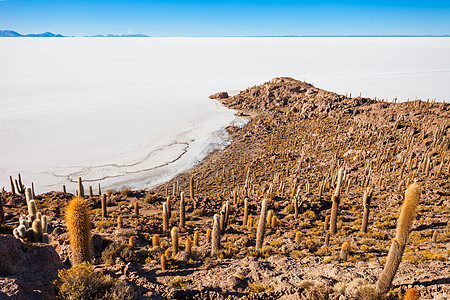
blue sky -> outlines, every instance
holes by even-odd
[[[261,0],[203,1],[104,1],[86,0],[82,1],[48,0],[39,1],[0,0],[0,29],[9,29],[24,33],[39,33],[47,31],[69,35],[79,36],[101,34],[143,33],[153,36],[248,36],[271,35],[366,35],[381,34],[385,35],[400,34],[412,35],[417,34],[450,34],[450,1],[327,1],[265,1]]]

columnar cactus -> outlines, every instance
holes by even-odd
[[[12,176],[9,176],[10,183],[11,187],[11,192],[12,194],[16,194],[15,190],[14,183]]]
[[[211,251],[211,255],[215,255],[215,253],[219,250],[220,246],[220,238],[221,234],[220,227],[220,223],[219,225],[220,220],[219,215],[215,214],[214,216],[214,220],[212,232]]]
[[[71,260],[74,265],[91,260],[91,248],[90,233],[91,227],[89,216],[89,210],[87,201],[78,196],[70,202],[66,209],[66,221],[72,252]]]
[[[247,196],[244,200],[244,214],[242,226],[246,226],[247,225],[248,217],[248,200]]]
[[[329,226],[330,216],[328,215],[326,215],[324,223],[324,227],[323,228],[325,232],[328,230]]]
[[[32,224],[32,228],[34,235],[34,241],[37,242],[42,242],[43,236],[43,231],[42,224],[40,219],[35,219]]]
[[[2,194],[0,191],[0,225],[3,224],[4,224],[5,220],[4,214],[3,203],[2,198]]]
[[[272,217],[271,224],[271,229],[276,229],[278,222],[277,218],[274,214]]]
[[[265,233],[265,229],[267,213],[267,208],[268,202],[267,204],[267,199],[263,199],[261,207],[261,212],[257,230],[256,245],[255,249],[258,251],[262,248]]]
[[[107,218],[107,207],[106,194],[103,194],[101,197],[101,202],[102,216],[103,218]]]
[[[377,282],[376,287],[377,290],[381,295],[387,292],[391,286],[393,280],[399,266],[406,244],[416,213],[416,209],[419,203],[420,195],[420,188],[417,183],[413,183],[406,190],[404,203],[403,203],[398,221],[396,237],[392,240],[385,266]]]
[[[184,192],[181,192],[180,197],[180,217],[179,228],[184,229],[185,227],[185,212],[186,212],[184,196]]]
[[[271,226],[271,224],[272,218],[274,214],[273,210],[269,210],[267,214],[267,225],[270,226]]]
[[[135,238],[132,234],[132,236],[130,236],[129,241],[129,245],[133,250],[135,246]]]
[[[33,195],[32,190],[31,188],[26,188],[25,191],[25,195],[26,201],[27,203],[34,199]]]
[[[330,221],[330,234],[334,235],[337,231],[337,219],[340,194],[345,175],[344,169],[341,167],[338,172],[338,176],[335,193],[332,197],[332,207]]]
[[[123,226],[123,219],[122,215],[118,215],[117,220],[117,226],[118,228],[122,228]]]
[[[161,256],[161,269],[165,271],[166,270],[167,270],[166,256],[167,255],[163,254]]]
[[[98,194],[99,196],[102,195],[100,183],[98,183]]]
[[[189,253],[193,252],[191,251],[192,247],[192,242],[190,238],[188,237],[187,236],[185,243],[185,251]]]
[[[82,198],[84,197],[84,188],[82,182],[82,178],[80,177],[78,177],[78,196]]]
[[[252,228],[254,226],[253,221],[253,217],[251,216],[249,216],[247,223],[247,228]]]
[[[196,230],[194,233],[194,236],[193,245],[197,247],[199,246],[199,236],[200,232]]]
[[[432,242],[435,243],[437,242],[437,232],[435,229],[432,236]]]
[[[167,208],[166,206],[167,210],[166,208],[168,218],[170,219],[171,217],[171,204],[170,197],[167,197],[166,202]]]
[[[67,193],[66,188],[66,187],[64,184],[62,187],[64,195],[65,194]]]
[[[137,200],[134,202],[134,215],[135,217],[139,217],[139,204]]]
[[[169,231],[169,214],[167,204],[167,202],[164,202],[163,205],[162,216],[163,214],[163,232],[166,233]]]
[[[342,244],[340,255],[340,260],[343,261],[347,261],[348,259],[349,252],[350,248],[350,243],[347,241]]]
[[[172,255],[174,256],[178,253],[179,245],[179,230],[177,227],[173,227],[171,231],[172,247]]]
[[[301,241],[301,232],[299,231],[297,231],[295,237],[295,243],[298,245],[300,245]]]
[[[211,243],[212,236],[212,232],[211,228],[208,228],[206,232],[206,235],[207,243]]]
[[[194,178],[192,175],[190,178],[190,197],[193,201],[194,197]]]
[[[152,246],[155,247],[159,247],[160,245],[160,238],[158,234],[154,234],[152,238]]]
[[[93,197],[93,190],[91,185],[89,185],[89,197]]]
[[[370,204],[372,196],[372,189],[368,188],[364,193],[363,198],[363,204],[364,210],[362,223],[361,232],[363,233],[367,233],[367,227],[369,216],[370,208]]]

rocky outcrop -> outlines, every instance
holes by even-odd
[[[307,119],[315,117],[323,117],[329,114],[336,113],[346,115],[355,114],[357,107],[377,102],[374,100],[360,97],[354,98],[349,98],[345,96],[323,90],[315,87],[311,84],[286,77],[280,77],[272,80],[261,85],[249,88],[239,93],[238,95],[224,99],[215,97],[219,94],[211,95],[210,98],[217,99],[221,99],[226,106],[236,110],[260,113],[265,112],[275,115],[286,109],[292,114],[299,114],[302,118]]]
[[[54,294],[52,284],[58,275],[58,269],[64,268],[60,260],[58,255],[51,245],[39,244],[28,245],[24,244],[12,236],[8,235],[0,235],[0,299],[54,299]]]
[[[209,97],[211,99],[216,99],[218,100],[225,99],[229,98],[229,96],[227,92],[221,92],[214,94]]]

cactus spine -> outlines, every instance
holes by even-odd
[[[166,233],[169,231],[169,215],[168,211],[167,202],[164,202],[163,205],[163,212],[162,210],[163,218],[163,232]]]
[[[215,214],[214,216],[214,220],[212,232],[211,252],[211,255],[215,255],[215,253],[219,250],[220,246],[220,234],[221,236],[220,226],[219,221],[220,223],[219,216],[220,215]]]
[[[172,255],[174,256],[178,253],[179,245],[179,231],[177,227],[173,227],[171,231],[172,247]]]
[[[185,227],[185,212],[186,212],[184,196],[184,192],[181,192],[180,195],[180,217],[179,228],[184,229]]]
[[[261,211],[260,218],[258,224],[256,244],[255,250],[259,251],[262,247],[265,233],[265,229],[267,213],[267,199],[263,199],[261,207]]]
[[[370,210],[370,204],[372,196],[372,189],[368,188],[367,189],[364,193],[363,198],[363,202],[364,210],[362,223],[361,232],[363,233],[367,233],[367,228]]]
[[[415,216],[420,197],[420,186],[416,183],[412,183],[407,189],[405,195],[405,200],[402,206],[398,222],[396,237],[392,240],[390,249],[386,261],[385,266],[377,282],[376,287],[377,290],[381,295],[387,292],[391,286],[393,280],[399,266],[406,244]]]
[[[78,196],[82,198],[84,197],[84,188],[82,182],[82,178],[80,177],[78,177]]]
[[[75,197],[68,205],[66,211],[66,223],[69,234],[70,244],[72,251],[72,263],[76,265],[82,262],[89,261],[91,260],[90,222],[89,215],[88,202],[79,197]]]

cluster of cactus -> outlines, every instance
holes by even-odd
[[[32,242],[49,243],[49,237],[47,233],[48,221],[48,217],[37,211],[36,201],[35,202],[31,188],[26,188],[25,191],[26,198],[28,210],[28,215],[24,215],[20,216],[19,221],[19,226],[13,230],[14,236],[19,239],[23,242]]]

